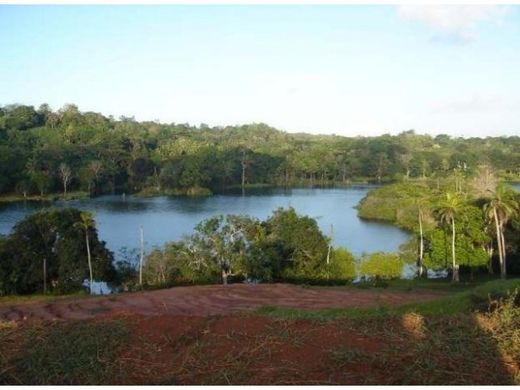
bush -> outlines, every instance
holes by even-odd
[[[344,248],[339,247],[333,250],[330,263],[326,268],[326,272],[331,279],[347,280],[351,280],[356,277],[356,273],[355,260],[353,255],[349,251]]]
[[[373,278],[377,280],[382,279],[388,280],[389,279],[399,278],[401,276],[404,264],[398,255],[390,253],[376,252],[362,259],[359,265],[359,274],[369,278]]]

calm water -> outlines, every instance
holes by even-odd
[[[334,224],[334,244],[344,246],[357,255],[364,252],[383,251],[394,251],[409,238],[407,233],[388,224],[360,220],[354,208],[372,186],[356,186],[345,189],[312,189],[268,190],[252,195],[217,195],[205,198],[172,197],[141,198],[130,196],[105,196],[93,199],[53,203],[59,207],[75,207],[94,212],[100,237],[117,256],[121,247],[134,248],[139,247],[139,225],[143,226],[147,251],[168,241],[179,239],[184,235],[192,233],[194,226],[203,219],[220,214],[246,214],[262,219],[268,217],[275,208],[293,206],[299,214],[304,214],[316,218],[322,231],[328,235],[330,231],[330,225]],[[15,223],[31,212],[51,204],[36,202],[20,202],[8,204],[0,204],[0,234],[8,234]]]

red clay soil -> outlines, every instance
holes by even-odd
[[[100,297],[72,298],[61,299],[51,303],[41,302],[32,302],[12,304],[0,303],[0,321],[72,319],[86,319],[123,313],[130,313],[147,316],[168,315],[203,316],[228,314],[255,309],[266,306],[311,309],[342,308],[365,308],[386,305],[390,306],[436,299],[441,294],[429,292],[403,292],[380,290],[365,290],[349,288],[313,288],[284,284],[235,284],[226,286],[217,285],[180,287],[153,291],[120,294]]]
[[[119,369],[113,370],[123,372],[122,376],[113,378],[113,384],[289,384],[362,384],[370,381],[389,383],[382,372],[375,372],[368,365],[356,361],[351,363],[338,362],[334,357],[334,351],[361,351],[367,355],[381,350],[386,345],[377,338],[354,331],[345,323],[317,324],[307,320],[283,320],[264,317],[238,315],[206,317],[160,315],[153,317],[124,316],[126,323],[132,326],[132,340],[118,360]]]
[[[449,346],[443,340],[433,342],[420,335],[424,326],[420,318],[393,318],[359,321],[345,319],[323,322],[308,320],[287,320],[243,314],[205,317],[197,316],[175,316],[169,315],[151,316],[124,315],[120,316],[131,329],[131,337],[116,360],[108,384],[165,384],[194,385],[231,384],[254,385],[373,384],[511,384],[514,377],[520,374],[517,362],[506,366],[499,354],[478,354],[483,341],[465,344],[463,350],[472,357],[462,361],[449,355]],[[470,333],[473,327],[461,321],[455,323]],[[479,333],[480,338],[486,338],[485,333]]]

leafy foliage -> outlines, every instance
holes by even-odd
[[[78,225],[81,220],[82,213],[76,209],[46,209],[30,215],[15,225],[11,234],[0,242],[0,294],[23,294],[41,292],[45,282],[49,291],[64,293],[74,291],[82,288],[83,281],[89,277],[89,273],[84,232]],[[99,241],[95,227],[89,226],[90,245],[94,278],[111,282],[116,281],[116,272],[112,264],[113,256],[106,248],[104,242]]]
[[[132,118],[122,117],[118,120],[92,112],[81,112],[76,105],[67,105],[55,111],[45,104],[37,109],[27,105],[13,105],[0,107],[0,163],[2,167],[0,178],[0,193],[39,194],[57,193],[65,189],[64,183],[72,191],[83,190],[92,195],[117,191],[126,192],[203,194],[233,186],[260,184],[281,185],[329,185],[335,183],[347,184],[355,180],[379,182],[406,181],[417,178],[434,180],[456,174],[460,177],[465,177],[478,171],[480,165],[487,165],[496,170],[503,178],[520,179],[520,137],[499,137],[483,139],[451,138],[445,135],[435,137],[417,134],[412,130],[393,136],[349,138],[345,137],[286,133],[260,123],[238,126],[214,127],[170,123],[138,122]],[[378,218],[394,218],[383,212]]]
[[[148,283],[156,284],[220,282],[226,283],[228,278],[245,279],[252,281],[272,281],[290,279],[310,279],[333,278],[348,280],[353,277],[353,256],[344,249],[334,250],[330,265],[325,264],[328,248],[328,239],[323,236],[314,219],[298,215],[293,208],[275,210],[272,216],[263,222],[246,216],[229,215],[225,217],[219,216],[202,221],[196,228],[194,234],[181,241],[167,244],[163,250],[155,250],[146,258],[145,273]]]
[[[404,264],[398,255],[389,253],[377,252],[362,259],[359,265],[359,273],[364,276],[378,280],[381,279],[389,279],[398,278],[401,276]]]

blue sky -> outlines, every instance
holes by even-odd
[[[520,6],[361,6],[345,5],[323,6],[260,6],[244,5],[222,6],[187,6],[173,5],[151,6],[0,6],[0,104],[20,103],[38,105],[47,101],[55,110],[67,103],[76,103],[82,111],[96,111],[104,114],[134,116],[137,120],[217,125],[263,122],[284,130],[349,135],[375,135],[413,129],[421,133],[479,136],[520,134]]]

